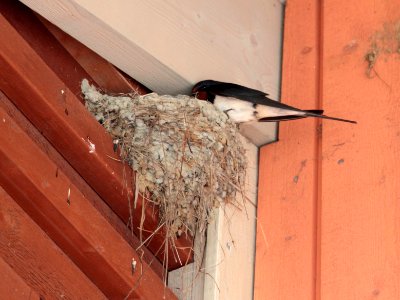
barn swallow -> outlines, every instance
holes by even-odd
[[[323,115],[323,110],[302,110],[273,100],[267,97],[267,93],[236,84],[222,82],[211,80],[205,80],[197,83],[192,89],[192,94],[195,95],[202,92],[206,93],[208,99],[219,110],[226,113],[230,119],[236,123],[248,122],[248,121],[271,122],[299,119],[308,117],[312,117],[352,123],[357,123],[354,121]]]

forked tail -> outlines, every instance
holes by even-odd
[[[323,110],[305,110],[303,111],[307,114],[301,115],[294,115],[278,116],[268,117],[262,118],[257,121],[262,122],[275,122],[292,120],[305,118],[308,117],[314,117],[318,118],[327,119],[356,124],[358,123],[355,121],[344,119],[326,116],[327,115],[323,115]]]
[[[323,110],[305,110],[306,114],[306,116],[314,117],[318,118],[334,120],[339,121],[351,123],[356,124],[358,123],[355,121],[344,119],[339,118],[331,117],[324,115],[323,114]]]

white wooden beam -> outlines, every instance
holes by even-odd
[[[221,0],[217,1],[209,0],[176,1],[156,0],[147,1],[133,0],[116,0],[112,1],[98,0],[20,0],[25,4],[111,62],[125,72],[151,89],[161,94],[169,94],[188,93],[195,82],[205,79],[213,79],[239,83],[268,92],[276,100],[279,95],[281,53],[282,3],[278,0],[257,0],[241,1]],[[275,125],[265,124],[253,132],[251,124],[245,134],[257,145],[264,144],[275,137]]]
[[[214,221],[208,226],[206,253],[201,275],[196,273],[197,268],[192,264],[181,269],[169,273],[168,286],[177,293],[180,299],[200,300],[219,299],[253,299],[254,264],[256,220],[256,210],[255,206],[257,199],[257,179],[258,149],[251,143],[244,141],[247,154],[248,162],[245,193],[249,201],[246,201],[246,207],[240,210],[230,204],[215,210]],[[241,199],[240,194],[237,199]]]
[[[253,279],[255,256],[256,208],[253,204],[257,202],[257,195],[258,149],[253,145],[249,143],[245,143],[247,154],[248,162],[246,186],[245,194],[249,201],[245,201],[246,207],[240,211],[232,205],[228,205],[219,209],[216,216],[215,223],[210,225],[208,229],[208,235],[205,264],[204,299],[253,299]]]

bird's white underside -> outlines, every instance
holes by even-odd
[[[268,117],[272,117],[294,115],[304,115],[305,113],[300,111],[296,111],[271,107],[267,106],[259,105],[255,108],[252,103],[247,101],[239,100],[235,98],[216,96],[214,100],[214,104],[218,110],[226,112],[230,119],[237,123],[247,122],[256,120]]]

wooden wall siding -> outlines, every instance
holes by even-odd
[[[13,295],[15,299],[23,299],[40,300],[40,295],[33,290],[32,288],[27,285],[25,281],[21,279],[8,264],[4,262],[4,260],[0,258],[0,268],[2,275],[2,279],[0,282],[0,295]]]
[[[110,140],[103,130],[87,113],[79,102],[80,84],[82,77],[91,77],[88,73],[96,75],[94,80],[101,81],[99,74],[93,71],[97,67],[106,75],[102,82],[113,81],[107,88],[135,89],[135,83],[125,79],[99,57],[88,59],[92,62],[83,68],[77,62],[34,16],[18,2],[5,0],[0,3],[0,26],[3,37],[0,43],[0,133],[0,207],[0,269],[16,280],[14,285],[0,287],[2,296],[8,295],[12,298],[29,292],[31,297],[99,299],[104,298],[123,298],[136,286],[131,296],[142,299],[176,298],[162,282],[162,266],[145,247],[141,258],[133,251],[141,243],[126,227],[127,220],[121,220],[74,169],[79,163],[79,158],[75,157],[75,164],[65,159],[74,155],[82,155],[89,146],[76,140],[89,134],[97,137],[96,151],[109,143],[111,150],[105,153],[115,157]],[[122,173],[122,167],[111,160],[106,160],[103,155],[99,169],[106,167],[110,175],[117,172]],[[87,58],[91,55],[80,44],[75,43],[76,53],[85,53]],[[132,274],[131,263],[134,258],[138,263],[136,272]],[[138,286],[137,281],[140,275],[142,257],[144,272]],[[98,175],[93,167],[89,174]],[[52,145],[61,149],[60,154]],[[89,158],[99,159],[96,154]],[[68,204],[68,189],[71,193]],[[183,243],[192,243],[187,239]],[[159,250],[160,245],[153,244]]]
[[[379,1],[367,0],[361,4],[340,0],[308,1],[288,0],[286,9],[282,91],[284,103],[313,108],[324,108],[327,113],[357,120],[357,125],[325,121],[305,120],[280,124],[280,143],[262,147],[260,155],[258,228],[256,252],[255,299],[400,299],[400,187],[399,139],[400,125],[398,100],[400,96],[400,63],[398,49],[400,14],[398,1],[387,0]],[[368,63],[364,59],[375,39],[380,50],[370,78],[367,74]],[[391,54],[384,51],[391,44]]]
[[[135,249],[140,245],[140,241],[121,220],[111,209],[90,187],[82,178],[71,166],[52,146],[30,122],[26,118],[4,94],[0,92],[0,107],[4,109],[13,119],[24,132],[28,134],[31,139],[35,141],[36,144],[57,166],[82,193],[88,201],[90,201],[96,209],[100,212],[128,243]],[[161,264],[147,248],[143,246],[143,260],[151,264],[152,268],[159,276],[161,278],[164,271],[165,271]]]
[[[322,86],[321,95],[323,107],[334,114],[351,117],[359,121],[359,125],[349,128],[333,122],[325,125],[321,143],[320,214],[320,295],[321,299],[400,299],[400,117],[400,4],[399,0],[363,1],[362,6],[345,1],[323,1],[322,9],[324,33],[321,40],[323,49],[321,58],[324,64],[321,75]],[[371,44],[375,41],[380,52],[370,78],[366,74],[367,64],[364,59],[367,53],[371,52]],[[393,54],[385,53],[389,49]]]
[[[1,4],[3,8],[0,23],[4,37],[3,41],[13,41],[13,43],[3,43],[0,49],[1,53],[0,62],[3,71],[0,83],[0,87],[18,107],[55,147],[126,224],[129,220],[128,195],[132,196],[133,192],[130,185],[125,183],[132,181],[130,169],[111,159],[117,157],[113,150],[111,139],[101,126],[90,115],[83,106],[79,104],[79,84],[83,77],[91,78],[86,72],[50,34],[45,32],[45,27],[32,17],[28,17],[21,23],[14,20],[19,8],[13,8],[12,1],[6,1]],[[192,244],[190,239],[184,236],[177,240],[179,260],[173,252],[169,250],[169,268],[175,268],[180,266],[180,261],[190,261],[191,253],[189,249]],[[162,229],[150,242],[147,246],[163,261],[164,255],[162,245],[164,240]],[[145,239],[147,233],[158,226],[157,212],[149,206],[146,210]],[[134,231],[138,234],[142,203],[140,198],[134,214]],[[31,30],[37,33],[35,41],[30,37],[27,42],[24,38]],[[89,153],[88,140],[97,146],[95,153]],[[43,45],[50,44],[54,46],[44,50],[39,41],[43,35]],[[14,27],[8,20],[13,19],[18,26]],[[102,71],[107,70],[103,66]],[[75,68],[69,69],[71,65]]]
[[[260,148],[259,179],[256,255],[255,288],[254,294],[256,299],[313,299],[315,288],[315,265],[317,178],[318,160],[317,162],[318,140],[317,129],[318,121],[313,119],[283,122],[279,126],[279,142]],[[318,8],[314,0],[300,1],[291,0],[287,2],[285,14],[285,25],[282,76],[282,101],[290,105],[312,109],[318,107],[318,74],[319,64],[318,33]]]
[[[107,298],[79,268],[63,252],[14,200],[4,189],[0,187],[0,260],[1,269],[7,270],[11,269],[9,277],[2,272],[0,284],[7,283],[7,287],[2,287],[0,291],[2,297],[10,297],[7,299],[30,299],[29,296],[32,291],[32,295],[38,294],[47,299],[59,299],[63,297],[70,299],[102,299]],[[16,284],[21,281],[32,290],[26,295],[26,288],[18,287],[13,290],[9,290]],[[16,277],[20,279],[12,284],[7,282]],[[22,292],[25,296],[18,294]]]
[[[141,283],[133,293],[138,297],[153,299],[165,295],[172,297],[168,289],[164,291],[163,283],[148,266],[145,262],[140,266],[141,259],[134,251],[110,225],[83,195],[44,153],[34,143],[2,108],[0,111],[1,128],[0,143],[0,166],[2,170],[0,178],[3,187],[7,192],[49,236],[53,240],[108,298],[122,298],[127,295],[140,277]],[[133,259],[138,262],[138,271],[132,274],[131,263]],[[139,270],[143,266],[143,278]],[[153,289],[147,288],[153,285]]]

